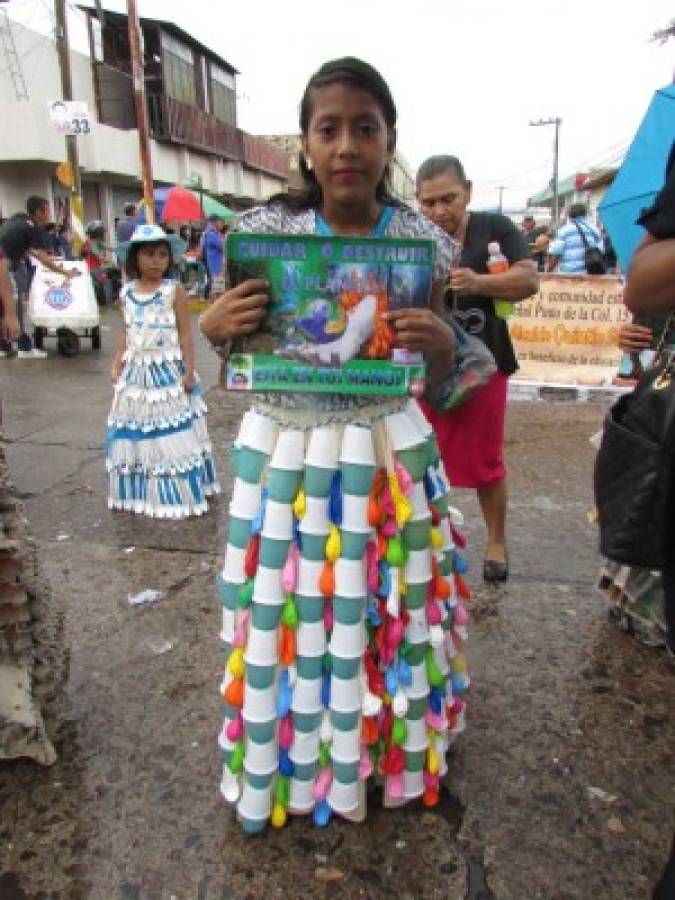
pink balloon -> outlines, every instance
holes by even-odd
[[[325,799],[333,777],[332,769],[329,766],[320,771],[316,778],[313,788],[313,796],[316,801],[319,802]]]
[[[381,533],[384,537],[389,538],[393,537],[396,533],[397,527],[396,518],[388,518],[387,519],[380,529]]]
[[[243,738],[244,730],[244,724],[242,716],[238,716],[229,722],[226,728],[226,736],[230,742],[235,743]]]
[[[382,492],[381,499],[382,507],[386,514],[390,516],[395,516],[395,506],[388,482],[384,487]]]
[[[279,746],[287,750],[291,747],[293,740],[294,733],[293,726],[290,715],[286,715],[281,720],[279,724],[279,731],[278,738]]]
[[[468,625],[469,620],[469,615],[464,605],[458,602],[454,610],[453,624],[460,627]]]
[[[435,714],[431,709],[427,709],[425,716],[425,720],[428,727],[432,728],[433,730],[441,732],[447,729],[447,720],[444,714]]]
[[[324,626],[326,631],[331,631],[333,627],[334,621],[332,602],[330,600],[326,600],[324,607],[324,612],[323,616],[324,622]]]
[[[413,480],[405,467],[396,459],[394,462],[394,468],[399,484],[401,490],[405,495],[409,495],[411,492],[413,484]]]
[[[387,627],[385,641],[388,649],[393,650],[400,644],[404,633],[404,628],[403,621],[399,618],[397,619],[392,619]]]
[[[404,793],[404,777],[402,773],[399,774],[386,776],[386,791],[389,796],[393,798],[402,798]]]
[[[373,766],[371,758],[366,747],[362,746],[361,749],[361,754],[359,764],[359,770],[358,774],[359,780],[365,780],[371,776],[373,772]]]
[[[296,588],[298,573],[298,566],[299,552],[296,546],[292,544],[282,571],[282,584],[283,590],[287,593],[294,593]]]
[[[440,779],[438,774],[433,775],[425,769],[423,773],[423,779],[425,788],[429,788],[436,789],[439,787],[439,783]]]
[[[427,601],[426,608],[426,613],[427,623],[430,625],[440,625],[442,620],[441,615],[441,611],[437,602],[433,600]]]

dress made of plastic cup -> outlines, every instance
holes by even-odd
[[[310,732],[300,732],[296,729],[294,732],[293,742],[289,752],[289,756],[294,763],[300,765],[307,765],[315,763],[319,755],[320,737],[318,729]]]
[[[417,665],[411,665],[412,683],[410,687],[404,688],[406,695],[411,698],[417,698],[428,697],[429,691],[429,684],[427,676],[425,663],[423,662]]]
[[[230,516],[229,518],[227,531],[229,543],[238,548],[246,548],[250,540],[252,529],[252,519],[241,519],[235,516]]]
[[[331,636],[329,650],[333,657],[349,659],[360,659],[364,652],[365,648],[365,629],[360,622],[353,625],[346,625],[339,622],[335,622]]]
[[[274,739],[265,743],[260,743],[250,740],[246,741],[245,761],[246,771],[256,775],[269,775],[276,771],[278,767],[278,748],[277,741]]]
[[[255,774],[247,769],[245,764],[244,769],[244,775],[246,783],[256,790],[262,790],[271,787],[273,777],[274,773],[263,775]]]
[[[316,775],[317,765],[317,760],[309,763],[294,763],[295,770],[294,774],[294,778],[301,782],[314,781]]]
[[[339,459],[341,463],[351,463],[361,465],[376,466],[376,460],[372,432],[371,428],[350,424],[345,427],[343,432]]]
[[[222,621],[221,640],[226,643],[231,644],[234,636],[236,615],[234,611],[224,607],[222,611]]]
[[[358,762],[360,755],[360,731],[358,728],[348,731],[341,731],[334,728],[331,746],[331,757],[334,761],[338,761],[344,763],[351,763]]]
[[[319,561],[309,560],[301,556],[299,563],[298,583],[296,590],[297,593],[307,597],[315,597],[322,596],[319,586],[319,582],[324,565],[324,561],[320,560]]]
[[[368,592],[367,585],[365,561],[363,559],[351,560],[340,558],[335,562],[335,593],[345,598],[359,598],[366,597]]]
[[[342,477],[342,487],[345,494],[368,496],[371,489],[373,480],[376,470],[376,466],[343,461],[339,464]]]
[[[406,718],[409,720],[418,719],[424,717],[428,708],[428,699],[425,695],[424,697],[413,698],[409,698],[408,707],[408,712]]]
[[[301,621],[298,626],[296,634],[296,646],[298,656],[307,657],[323,657],[327,648],[326,633],[323,619],[315,622],[305,622]]]
[[[424,664],[426,652],[428,648],[428,645],[422,644],[417,645],[411,644],[407,654],[407,660],[410,667],[417,666]]]
[[[261,665],[250,662],[247,657],[246,662],[246,683],[259,690],[270,689],[274,685],[276,673],[276,665]]]
[[[405,580],[408,585],[429,582],[432,569],[431,564],[431,554],[429,550],[425,549],[426,550],[410,551],[406,565],[405,572]]]
[[[323,709],[323,705],[321,701],[321,679],[305,679],[298,676],[293,689],[292,702],[291,707],[293,712],[306,713],[317,713]]]
[[[248,410],[243,416],[236,442],[240,447],[250,447],[269,456],[273,452],[277,438],[278,429],[272,419],[253,410]]]
[[[430,576],[426,581],[419,583],[408,583],[405,598],[405,603],[406,607],[409,611],[413,609],[419,608],[425,605],[430,581]]]
[[[335,812],[345,814],[350,813],[357,809],[359,804],[359,788],[358,781],[347,784],[341,782],[334,778],[331,784],[326,798],[329,805]]]
[[[423,481],[415,481],[409,498],[412,508],[412,514],[409,521],[414,522],[422,520],[426,520],[430,518],[430,509]]]
[[[289,809],[298,814],[307,813],[311,812],[315,805],[315,800],[313,795],[314,779],[300,780],[296,777],[292,777],[290,782]]]
[[[424,792],[424,781],[423,770],[411,772],[406,770],[403,774],[404,783],[403,796],[407,799],[412,799],[420,797]]]
[[[428,463],[428,450],[426,442],[422,442],[413,446],[399,449],[396,453],[399,463],[404,467],[415,482],[419,482],[424,476]]]
[[[267,454],[251,447],[237,446],[233,448],[232,460],[233,458],[233,470],[236,476],[243,480],[253,484],[259,482],[266,462],[268,458]]]
[[[428,461],[429,465],[436,467],[440,462],[441,459],[437,441],[434,434],[430,434],[426,438]]]
[[[330,527],[330,521],[328,513],[328,500],[325,498],[308,496],[306,499],[306,509],[305,513],[300,521],[299,528],[302,535],[319,535],[327,537]]]
[[[331,709],[341,712],[353,712],[361,708],[362,702],[361,680],[357,677],[350,679],[341,679],[331,675],[331,694],[330,703]]]
[[[309,466],[323,469],[336,470],[338,463],[338,432],[332,428],[317,427],[311,431],[305,457],[305,467]]]
[[[373,535],[372,531],[354,532],[343,530],[341,532],[341,554],[344,559],[353,560],[357,560],[363,557],[368,541],[373,539]]]
[[[431,536],[430,530],[432,523],[431,517],[429,516],[425,519],[414,521],[408,521],[404,527],[402,533],[403,539],[408,550],[422,550],[430,548]]]
[[[422,751],[428,747],[428,737],[426,721],[424,717],[418,719],[406,720],[407,732],[406,739],[403,746],[405,751]]]
[[[269,468],[267,485],[270,500],[287,503],[292,503],[296,496],[300,487],[302,480],[302,472],[297,470],[293,470],[277,468]]]
[[[368,494],[360,496],[344,492],[343,499],[342,521],[341,528],[346,531],[371,533],[372,529],[368,522],[368,508],[369,498]]]
[[[333,758],[332,761],[334,777],[340,782],[344,784],[351,784],[358,781],[359,773],[359,760],[351,762],[342,762]]]
[[[303,733],[318,732],[323,714],[323,710],[309,714],[294,711],[293,718],[295,733]]]
[[[274,569],[282,569],[288,555],[291,542],[289,538],[278,539],[267,536],[261,538],[259,560],[260,565]]]
[[[315,497],[328,498],[335,469],[326,468],[310,465],[306,465],[304,472],[304,488],[307,497]]]
[[[413,772],[421,772],[423,771],[426,759],[426,748],[418,750],[409,750],[405,751],[406,755],[405,764],[406,771]]]
[[[422,411],[417,401],[412,400],[405,406],[405,411],[415,423],[416,425],[424,436],[433,435],[433,428]]]
[[[302,470],[305,451],[305,439],[304,432],[297,430],[280,430],[270,463],[270,467],[277,469],[293,470],[298,471]]]
[[[333,611],[335,621],[345,624],[355,624],[362,620],[365,606],[365,598],[361,597],[357,598],[349,597],[344,597],[337,595],[333,598]]]
[[[267,630],[263,630],[256,627],[251,627],[249,633],[247,645],[245,653],[245,662],[260,666],[272,666],[278,664],[278,658],[279,636],[276,629]]]
[[[273,739],[276,733],[277,723],[276,712],[275,717],[265,722],[259,722],[249,721],[244,717],[246,734],[250,739],[261,743],[265,743]]]
[[[243,548],[238,548],[229,543],[226,548],[224,564],[221,574],[222,579],[227,582],[241,585],[246,581],[245,568],[245,562],[246,550]]]
[[[433,648],[434,657],[437,666],[443,675],[446,676],[450,670],[450,667],[444,643],[440,644],[442,645]]]
[[[450,523],[448,519],[446,518],[441,520],[440,529],[443,539],[443,550],[448,551],[454,551],[455,547],[452,536]]]
[[[325,601],[323,597],[318,595],[312,596],[305,596],[298,592],[295,596],[295,600],[298,611],[300,621],[307,622],[315,622],[323,619],[325,605]]]
[[[223,607],[229,610],[237,610],[237,596],[242,582],[229,582],[224,580],[221,575],[218,580],[219,591]]]
[[[385,423],[388,435],[394,450],[398,455],[399,451],[420,445],[424,440],[424,435],[413,419],[405,412],[398,412],[390,415],[385,418]],[[412,472],[410,474],[414,476]]]
[[[282,605],[265,605],[259,602],[255,602],[252,605],[251,625],[255,628],[267,631],[273,630],[276,631],[278,627],[282,610]]]
[[[243,717],[245,721],[256,722],[267,722],[274,718],[276,713],[276,691],[272,688],[260,690],[246,684],[244,692]]]
[[[420,644],[428,642],[429,636],[429,630],[426,615],[426,609],[423,607],[409,610],[409,621],[405,631],[405,635],[408,641],[412,644]]]
[[[353,731],[360,728],[360,724],[361,710],[346,712],[338,711],[331,708],[330,715],[330,720],[334,729],[345,732]]]
[[[237,812],[247,832],[251,829],[250,833],[255,833],[266,825],[271,812],[271,786],[261,790],[255,789],[245,781],[241,798],[237,806]]]
[[[332,671],[336,677],[344,679],[350,679],[355,677],[360,670],[361,662],[361,658],[341,658],[333,657],[331,661]]]
[[[239,518],[252,520],[257,514],[261,505],[261,497],[262,489],[260,483],[251,484],[237,477],[234,482],[232,497],[229,509],[230,515]]]
[[[298,655],[296,659],[297,676],[307,680],[313,680],[320,679],[322,675],[323,661],[323,656],[306,656]]]
[[[284,601],[284,597],[281,580],[281,570],[259,565],[255,576],[253,596],[253,603],[259,603],[265,605],[283,605]]]
[[[266,506],[264,522],[261,534],[262,538],[271,538],[277,540],[291,540],[293,533],[293,513],[292,508],[289,504],[268,500]]]

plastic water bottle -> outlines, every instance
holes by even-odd
[[[490,274],[501,274],[509,271],[509,260],[502,254],[499,242],[495,242],[488,243],[488,256],[487,269]],[[514,306],[513,302],[506,300],[494,300],[496,315],[504,319],[508,319],[512,315]]]

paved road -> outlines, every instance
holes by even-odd
[[[673,668],[661,653],[644,648],[613,628],[592,588],[597,566],[594,532],[587,520],[592,451],[587,438],[598,426],[602,410],[592,404],[516,403],[511,408],[507,449],[512,474],[510,535],[513,577],[505,589],[485,590],[474,573],[476,598],[470,657],[473,679],[469,727],[455,749],[443,802],[438,810],[373,811],[365,828],[336,822],[320,831],[301,821],[257,840],[246,840],[219,801],[216,737],[220,722],[218,612],[213,583],[224,540],[224,500],[202,519],[181,525],[140,520],[106,511],[101,452],[110,389],[107,381],[115,324],[110,316],[101,355],[85,350],[74,360],[0,361],[7,455],[37,538],[42,568],[53,588],[53,616],[62,620],[66,707],[55,725],[59,762],[47,772],[24,762],[0,767],[0,898],[91,898],[95,900],[220,900],[224,898],[366,897],[579,900],[628,900],[645,897],[666,854],[675,805]],[[238,405],[217,387],[209,388],[210,426],[223,481],[229,481],[227,449],[237,423]],[[479,573],[481,536],[475,498],[460,492],[455,497],[471,522],[473,570]],[[154,608],[132,609],[127,596],[149,586],[167,593]],[[217,360],[200,346],[201,371],[207,386],[217,381]],[[613,801],[593,799],[590,787],[601,788]]]

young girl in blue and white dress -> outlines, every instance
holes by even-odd
[[[463,652],[467,620],[458,514],[449,507],[448,487],[432,431],[413,399],[306,394],[260,394],[244,417],[233,451],[235,474],[227,548],[220,582],[226,666],[221,688],[226,717],[219,739],[223,760],[221,795],[235,806],[247,833],[285,824],[288,813],[311,814],[318,825],[325,825],[334,813],[355,821],[364,818],[367,779],[382,778],[387,806],[421,797],[429,807],[437,803],[450,740],[463,729],[467,674]],[[442,405],[453,371],[453,332],[441,317],[443,285],[453,256],[452,242],[429,221],[390,198],[387,170],[395,149],[396,109],[385,81],[369,64],[350,58],[327,63],[310,80],[301,105],[302,156],[299,164],[309,190],[299,203],[283,199],[242,214],[234,228],[248,232],[434,238],[436,247],[431,309],[402,309],[387,314],[398,347],[426,354],[428,380],[426,397]],[[251,279],[226,292],[202,315],[201,330],[216,347],[256,331],[264,318],[268,299],[266,282]]]
[[[204,513],[207,508],[207,497],[219,490],[206,425],[206,407],[201,395],[201,387],[194,366],[194,348],[187,297],[182,287],[165,276],[173,258],[169,237],[158,226],[142,225],[134,233],[129,244],[126,260],[127,281],[121,295],[124,318],[111,371],[115,392],[108,423],[106,464],[109,482],[108,507],[161,518],[180,518]]]

